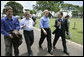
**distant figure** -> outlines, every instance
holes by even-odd
[[[71,36],[69,32],[69,26],[70,22],[69,18],[70,16],[68,14],[66,17],[65,15],[66,23],[67,23],[66,30],[65,31],[69,38],[70,40],[71,38]]]
[[[32,17],[33,20],[36,25],[36,18],[35,13]],[[35,26],[35,25],[34,24],[34,26]]]
[[[36,20],[36,16],[34,15],[33,14],[32,18],[35,23]]]
[[[20,18],[23,19],[23,17]]]

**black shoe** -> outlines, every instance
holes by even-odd
[[[18,56],[20,55],[16,55],[14,56]]]
[[[33,54],[32,49],[28,54],[28,56],[33,56]]]
[[[55,45],[54,47],[53,45],[53,49],[56,49]]]
[[[47,52],[52,55],[53,55],[53,52],[49,51]]]
[[[66,53],[68,55],[70,54],[66,51],[63,52]]]
[[[34,56],[32,54],[28,54],[28,56]]]

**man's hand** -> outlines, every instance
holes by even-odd
[[[61,25],[61,22],[58,21],[57,25]]]
[[[13,38],[12,34],[9,34],[9,37],[12,39]]]
[[[45,28],[41,28],[44,34],[47,35],[47,32],[43,29]]]
[[[47,32],[45,30],[43,31],[46,36],[47,34]]]
[[[25,24],[20,27],[23,28],[26,26],[26,25]]]
[[[12,32],[16,34],[16,35],[19,34],[19,31],[15,30]]]

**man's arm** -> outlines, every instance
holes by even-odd
[[[1,33],[5,36],[12,38],[13,38],[13,36],[7,32],[5,30],[5,25],[3,20],[1,18]]]
[[[1,33],[5,36],[9,36],[9,32],[8,34],[5,30],[5,25],[3,20],[1,18]]]
[[[43,21],[44,20],[40,19],[40,27],[44,33],[46,36],[47,34],[47,33],[43,27]]]

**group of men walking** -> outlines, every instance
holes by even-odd
[[[4,36],[5,44],[5,55],[8,56],[12,56],[12,44],[14,47],[14,52],[15,56],[18,56],[19,54],[19,50],[17,44],[14,44],[14,40],[13,42],[14,36],[9,32],[14,32],[14,34],[18,37],[17,35],[21,33],[16,33],[19,32],[20,29],[23,29],[23,33],[27,47],[29,57],[30,56],[32,56],[32,51],[31,46],[33,45],[34,41],[34,36],[33,29],[35,25],[35,21],[34,23],[33,19],[30,18],[30,12],[29,11],[25,12],[24,16],[26,17],[22,19],[20,23],[19,21],[16,17],[12,16],[13,12],[13,9],[11,7],[7,7],[6,10],[6,15],[8,16],[3,17],[1,20],[1,32]],[[53,54],[52,48],[53,49],[57,48],[55,46],[57,42],[57,41],[61,35],[63,47],[64,49],[64,54],[65,52],[68,56],[69,54],[67,51],[66,41],[65,32],[67,29],[67,33],[69,36],[69,30],[67,28],[68,24],[67,26],[67,21],[66,20],[68,19],[63,19],[62,16],[63,18],[63,13],[61,12],[59,12],[58,17],[59,18],[55,20],[55,28],[56,28],[53,32],[52,34],[55,34],[55,37],[52,45],[51,38],[51,33],[49,18],[48,16],[49,12],[48,10],[44,10],[43,14],[44,14],[42,18],[41,16],[40,22],[41,36],[39,42],[39,48],[43,49],[42,46],[42,44],[45,38],[47,39],[48,53],[50,53],[52,56]]]

